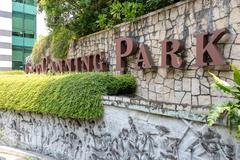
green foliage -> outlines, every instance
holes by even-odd
[[[117,78],[117,80],[116,81],[112,81],[113,85],[111,86],[115,86],[115,91],[113,88],[111,91],[110,89],[108,93],[112,95],[119,94],[130,94],[134,93],[137,86],[135,79],[133,76],[126,74],[128,75],[120,75],[116,76]]]
[[[116,0],[109,6],[109,8],[110,12],[100,15],[97,22],[99,25],[101,29],[109,28],[113,26],[115,24],[117,24],[124,21],[129,21],[133,20],[144,13],[143,8],[143,3],[124,1],[126,2],[121,3],[120,1]]]
[[[110,13],[112,16],[114,20],[121,20],[122,18],[121,19],[122,15],[122,5],[119,1],[115,0],[110,6]]]
[[[44,10],[47,16],[46,18],[47,24],[53,31],[59,28],[63,27],[67,29],[72,31],[75,35],[77,37],[89,34],[100,30],[101,29],[109,28],[115,25],[125,21],[133,20],[137,17],[154,10],[164,7],[167,5],[180,1],[178,0],[118,0],[38,0],[40,10]]]
[[[232,87],[231,85],[215,76],[214,74],[210,73],[212,75],[214,82],[212,85],[213,87],[218,89],[229,95],[233,96],[236,100],[237,101],[231,101],[219,104],[216,104],[212,106],[209,112],[208,119],[208,121],[209,125],[213,125],[218,119],[222,117],[222,118],[226,116],[227,120],[227,125],[230,129],[230,130],[234,129],[238,130],[236,134],[239,139],[240,137],[240,73],[236,67],[235,66],[231,66],[234,74],[234,81],[235,83]]]
[[[143,5],[142,3],[130,2],[124,2],[123,4],[122,13],[124,17],[125,22],[126,21],[133,20],[137,17],[143,14],[141,13],[144,13],[143,10]]]
[[[143,0],[127,0],[129,1],[121,0],[76,0],[78,1],[70,0],[38,0],[40,11],[45,11],[46,15],[46,19],[48,27],[52,30],[51,36],[43,37],[38,40],[35,44],[32,53],[32,59],[34,64],[38,64],[41,62],[41,58],[45,55],[48,48],[50,48],[50,54],[52,54],[54,58],[58,59],[62,59],[66,58],[70,43],[76,38],[104,29],[111,28],[115,25],[122,22],[126,21],[130,21],[143,14],[175,2],[179,0],[173,0],[169,1],[165,0],[148,0],[147,2]]]
[[[162,8],[163,7],[179,1],[180,0],[147,0],[146,4],[145,8],[146,6],[146,10],[152,11],[158,9],[158,8]]]
[[[45,11],[46,15],[46,19],[48,27],[53,31],[49,36],[40,38],[35,44],[32,53],[32,60],[34,64],[38,64],[41,62],[41,58],[45,55],[48,48],[50,48],[50,53],[54,58],[59,59],[65,59],[67,55],[69,47],[73,40],[81,36],[87,35],[100,30],[101,29],[106,29],[111,28],[115,25],[125,21],[132,21],[137,17],[154,10],[165,6],[173,3],[179,1],[179,0],[136,0],[38,0],[40,11]]]
[[[20,75],[25,74],[25,72],[21,70],[14,70],[12,71],[2,71],[0,72],[0,76],[3,75]]]
[[[72,32],[65,28],[62,27],[57,29],[52,33],[52,38],[50,48],[50,52],[54,58],[59,59],[65,59],[67,56],[69,49],[70,45],[73,41],[74,40],[74,36],[73,32]]]
[[[111,0],[41,0],[37,3],[39,3],[40,10],[44,10],[47,16],[47,24],[53,31],[57,28],[63,27],[74,32],[76,37],[77,36],[81,36],[89,34],[98,30],[99,29],[96,23],[97,19],[98,19],[98,15],[105,12]]]
[[[80,74],[72,74],[51,76],[47,75],[33,75],[11,76],[4,76],[0,78],[0,109],[4,109],[13,110],[21,112],[29,112],[53,115],[64,118],[73,118],[87,120],[102,118],[103,113],[102,96],[108,94],[115,94],[132,93],[135,91],[136,83],[133,77],[129,75],[116,76],[109,73],[82,73]]]
[[[38,39],[39,40],[35,42],[32,52],[32,61],[34,64],[38,64],[41,63],[42,56],[43,58],[45,54],[46,54],[47,50],[50,46],[50,34],[49,36],[41,37]]]
[[[97,22],[100,28],[105,28],[106,27],[108,22],[107,15],[105,14],[100,14],[98,17],[98,21]]]

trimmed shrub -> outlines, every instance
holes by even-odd
[[[21,75],[25,74],[25,72],[21,70],[15,70],[11,71],[2,71],[1,70],[0,75]]]
[[[4,109],[13,110],[21,112],[31,112],[44,114],[48,114],[64,118],[70,118],[86,120],[97,119],[103,116],[103,111],[102,96],[109,94],[114,95],[126,93],[132,93],[135,91],[136,85],[135,79],[129,75],[122,75],[118,76],[107,73],[81,73],[79,74],[59,75],[55,76],[43,75],[34,75],[12,76],[4,76],[0,78],[0,109]]]

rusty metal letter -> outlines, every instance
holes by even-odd
[[[107,71],[107,67],[106,63],[105,54],[104,52],[100,52],[100,53],[95,54],[93,58],[94,71]]]
[[[137,44],[133,38],[132,38],[126,37],[128,38],[120,38],[115,41],[116,43],[116,70],[122,72],[124,71],[127,64],[127,60],[126,58],[135,52],[136,52],[137,48]]]
[[[150,53],[149,50],[147,46],[143,44],[141,44],[139,50],[137,60],[137,67],[135,68],[139,69],[143,68],[144,69],[151,69],[153,66],[153,61],[151,55],[150,57]]]
[[[88,56],[84,56],[82,59],[82,71],[90,72],[93,71],[94,68],[93,63],[93,56],[91,55],[86,55]]]
[[[76,68],[75,65],[75,59],[67,59],[66,62],[66,67],[67,67],[69,72],[74,72]]]
[[[82,70],[82,59],[83,58],[79,57],[77,59],[76,57],[75,64],[76,70],[77,72],[81,72]]]
[[[216,44],[223,36],[223,35],[227,33],[227,31],[226,29],[222,29],[216,31],[211,34],[207,32],[205,33],[201,33],[196,35],[197,42],[196,51],[197,49],[196,56],[196,62],[198,66],[215,65],[223,65],[227,64],[225,63],[223,55],[221,54],[216,46]]]
[[[171,66],[175,68],[179,68],[183,66],[184,65],[182,57],[181,58],[178,54],[182,52],[183,50],[183,48],[180,42],[180,41],[174,39],[172,40],[164,40],[162,43],[162,58],[161,67],[166,67]]]

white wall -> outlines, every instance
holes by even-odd
[[[0,61],[0,67],[5,68],[12,68],[12,61]]]
[[[12,70],[12,62],[11,60],[12,58],[12,48],[11,50],[12,42],[12,34],[11,36],[12,30],[12,0],[2,0],[1,4],[0,5],[0,71]]]
[[[13,50],[9,49],[0,48],[0,55],[12,55],[12,51]]]
[[[0,29],[5,30],[12,31],[12,19],[10,18],[0,17]]]
[[[3,11],[12,12],[12,0],[1,0],[0,11]]]

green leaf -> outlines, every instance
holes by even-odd
[[[225,111],[228,112],[230,110],[231,102],[226,102],[228,103],[224,102],[226,103],[220,103],[213,105],[210,109],[208,117],[208,123],[210,126],[214,124]]]
[[[235,67],[237,66],[231,65],[232,71],[233,69],[234,77],[234,81],[236,84],[240,86],[240,73],[238,69]]]
[[[213,87],[217,88],[227,93],[233,94],[234,95],[233,91],[233,87],[231,85],[224,81],[220,79],[212,73],[209,72],[210,75],[212,76],[215,83],[214,82]]]
[[[237,133],[236,137],[240,139],[240,125],[238,125]]]

